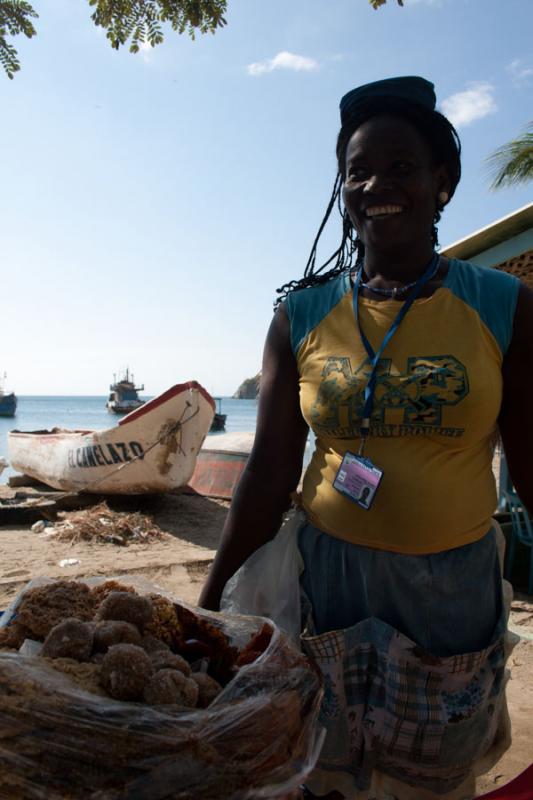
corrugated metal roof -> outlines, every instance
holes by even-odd
[[[447,246],[440,251],[443,255],[467,260],[513,237],[533,228],[533,202],[500,219]]]

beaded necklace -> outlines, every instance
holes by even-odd
[[[395,299],[399,295],[403,295],[415,286],[419,279],[399,287],[395,287],[391,289],[371,286],[368,282],[361,281],[360,286],[361,287],[370,291],[376,293]],[[429,281],[434,277],[438,270],[440,262],[437,258],[434,269],[429,276],[427,280]],[[362,266],[359,271],[362,273]]]

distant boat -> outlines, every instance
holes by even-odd
[[[215,432],[225,430],[225,426],[227,415],[222,413],[221,412],[221,406],[222,400],[219,396],[218,398],[214,398],[217,405],[217,409],[214,416],[213,421],[211,425],[210,432]]]
[[[113,384],[110,385],[110,394],[106,406],[109,411],[121,414],[127,414],[141,407],[145,403],[138,396],[138,392],[144,391],[144,385],[136,387],[133,374],[129,376],[129,368],[126,368],[124,375],[117,381],[115,374]]]
[[[5,417],[11,417],[15,416],[17,407],[17,399],[14,392],[6,392],[4,388],[5,385],[6,373],[4,373],[3,378],[0,379],[0,416]]]
[[[0,475],[2,474],[3,470],[9,466],[8,462],[2,457],[0,457]]]
[[[99,494],[136,494],[162,492],[186,485],[193,473],[197,457],[211,424],[215,410],[215,401],[196,380],[187,383],[176,385],[124,417],[116,427],[100,431],[54,429],[50,431],[21,432],[13,431],[7,434],[11,467],[56,489]]]
[[[253,445],[255,432],[236,432],[217,435],[208,435],[198,456],[193,474],[187,485],[188,490],[204,496],[226,499],[232,499],[237,484],[246,465]]]

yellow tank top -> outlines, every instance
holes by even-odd
[[[473,542],[487,533],[497,500],[495,482],[491,467],[502,394],[501,364],[510,341],[520,281],[508,274],[452,259],[443,285],[430,297],[416,300],[380,359],[374,407],[365,453],[385,474],[370,510],[365,510],[337,491],[332,485],[346,450],[357,454],[369,360],[354,319],[352,286],[347,273],[322,285],[289,294],[286,305],[291,331],[291,340],[299,371],[301,411],[316,437],[315,451],[303,479],[302,503],[312,523],[331,535],[356,544],[410,554],[439,552]],[[396,300],[375,301],[359,297],[361,326],[376,352],[401,306]]]

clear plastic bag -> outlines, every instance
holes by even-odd
[[[307,519],[301,509],[289,512],[275,537],[253,553],[228,582],[224,589],[221,600],[221,609],[227,613],[248,614],[268,617],[292,639],[294,643],[298,643],[301,630],[301,612],[299,578],[304,566],[298,547],[298,532]]]
[[[237,800],[282,797],[291,792],[313,768],[323,739],[316,722],[322,695],[321,678],[278,627],[274,626],[269,647],[253,662],[241,668],[207,709],[187,709],[122,702],[83,690],[68,677],[39,657],[26,657],[17,652],[0,651],[0,798],[35,800],[186,800]],[[208,612],[179,604],[226,633],[232,645],[242,648],[269,620]],[[138,593],[158,593],[175,600],[156,586],[124,576],[112,579],[134,587]],[[15,618],[18,598],[2,619],[2,628]],[[25,588],[44,584],[43,578]],[[82,581],[91,584],[104,582],[98,579]]]

